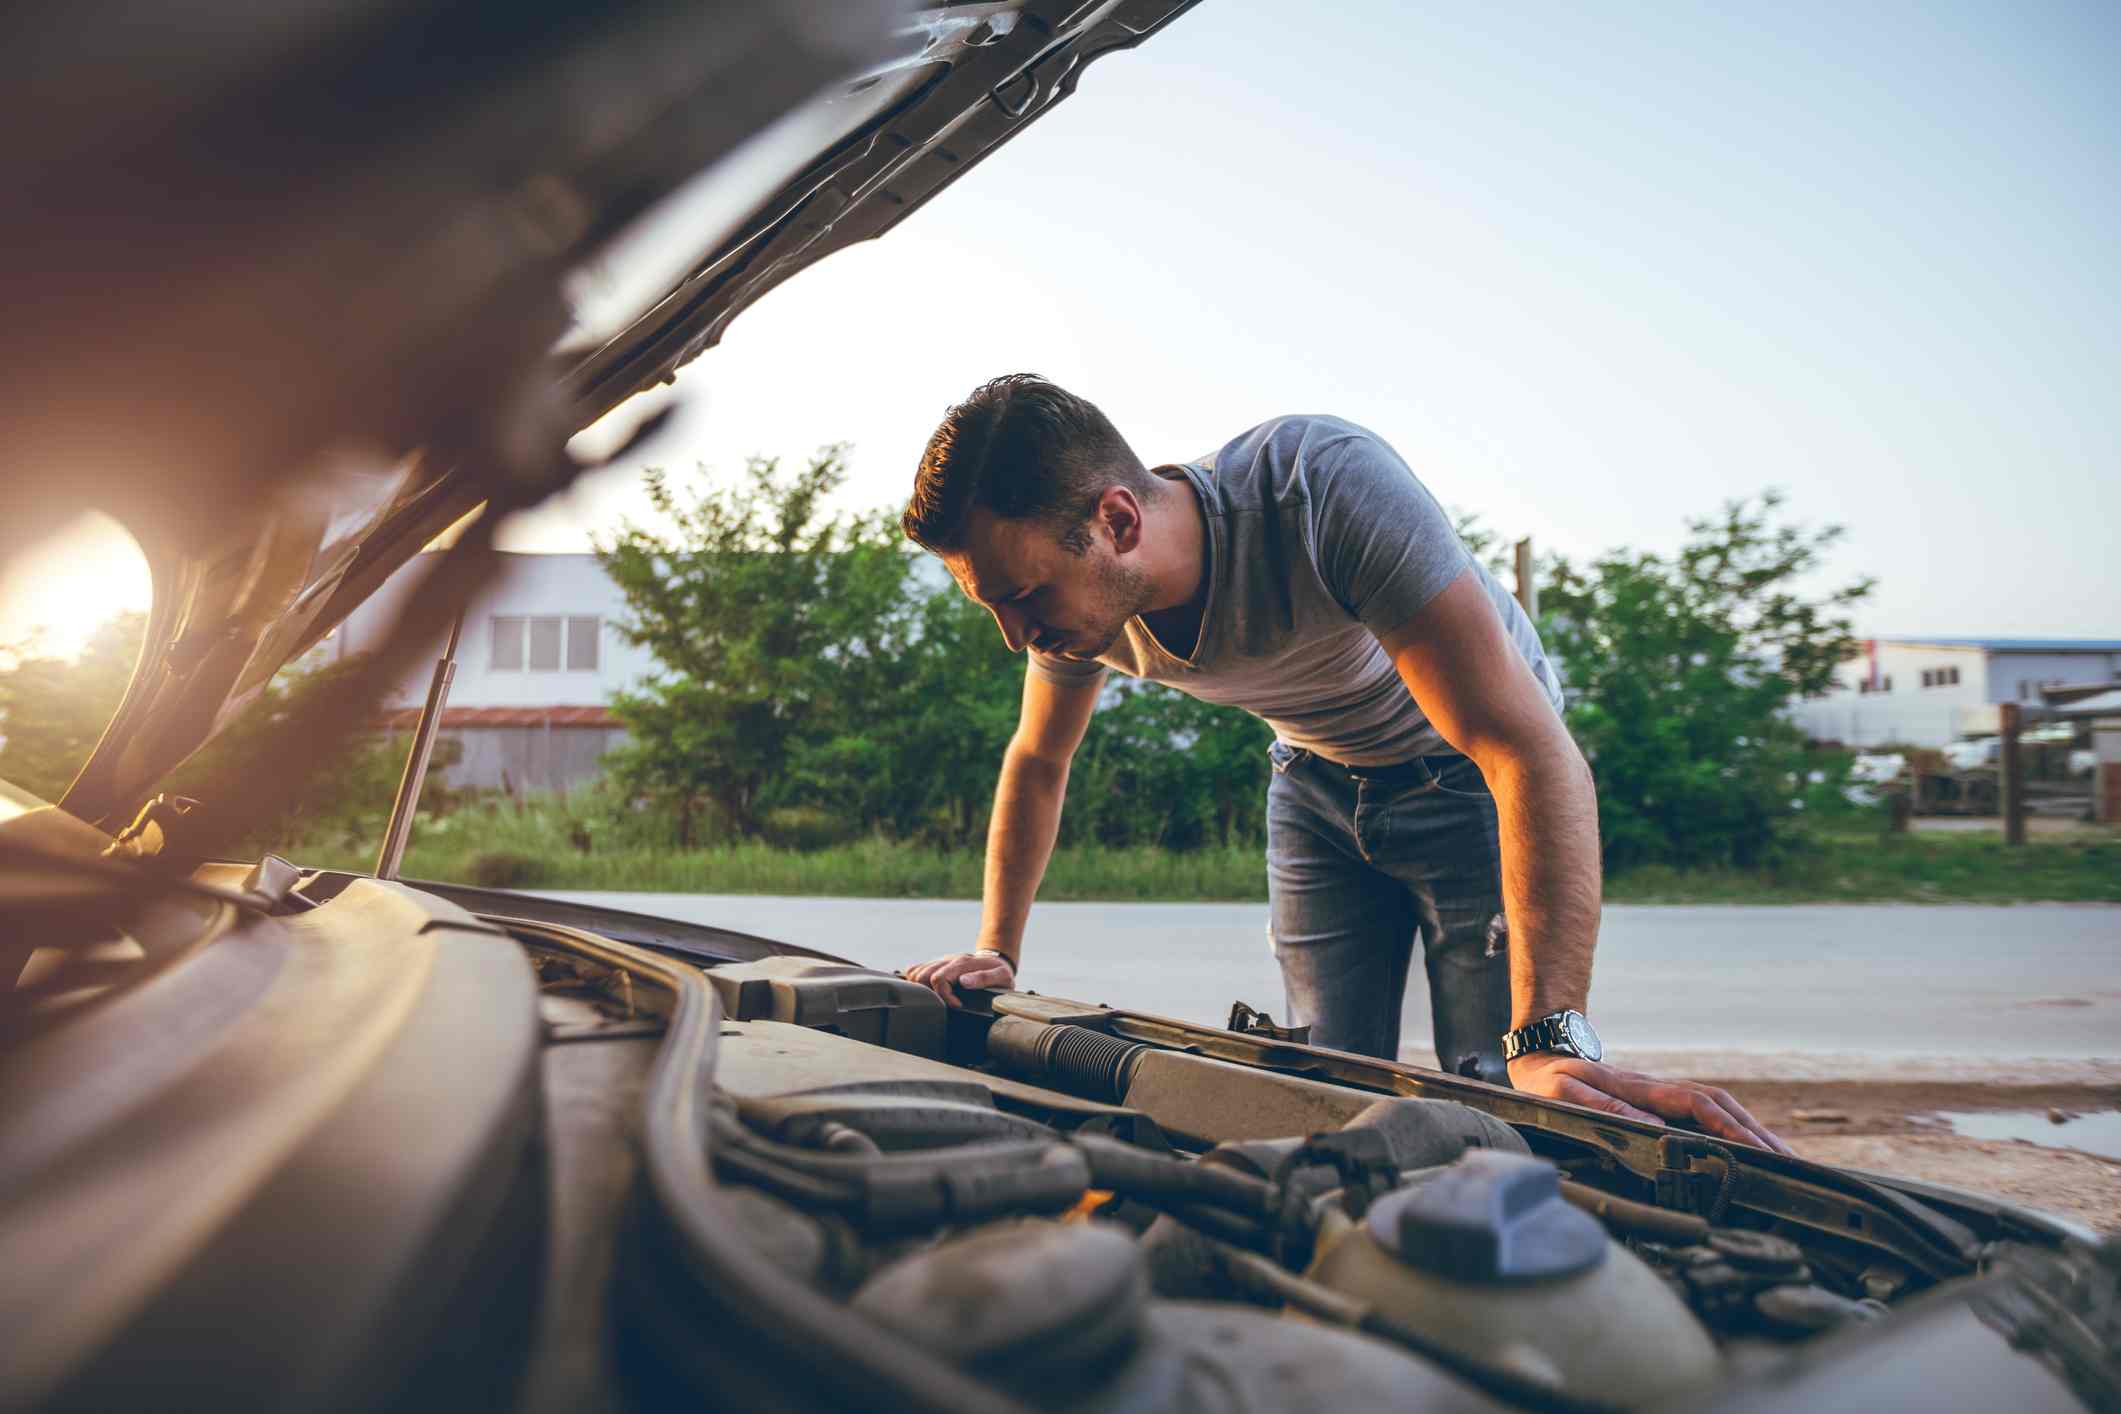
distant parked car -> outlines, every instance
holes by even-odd
[[[1850,781],[1870,785],[1881,785],[1896,779],[1906,771],[1907,762],[1903,753],[1866,753],[1856,756],[1850,774]]]
[[[1950,743],[1942,748],[1942,753],[1948,765],[1955,769],[1964,770],[1998,763],[2000,759],[2000,740],[1994,736]]]

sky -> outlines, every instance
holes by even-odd
[[[1567,555],[1676,546],[1688,518],[1774,486],[1800,521],[1848,527],[1819,585],[1875,576],[1857,628],[1867,634],[2121,637],[2121,171],[2121,5],[2048,3],[1323,5],[1207,0],[1139,49],[1099,61],[1075,94],[881,240],[834,256],[765,297],[678,380],[676,421],[640,455],[504,529],[508,549],[584,550],[590,533],[642,512],[641,466],[727,477],[753,452],[799,459],[826,442],[852,442],[849,504],[902,504],[924,440],[948,406],[990,375],[1035,370],[1098,402],[1150,463],[1198,455],[1277,414],[1327,412],[1363,423],[1395,446],[1445,503]],[[0,584],[0,642],[12,609]]]

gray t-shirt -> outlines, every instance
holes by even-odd
[[[1379,766],[1452,751],[1414,702],[1377,638],[1408,620],[1469,567],[1478,574],[1520,656],[1559,711],[1560,684],[1534,629],[1514,599],[1468,554],[1439,505],[1399,456],[1381,439],[1343,419],[1298,415],[1263,423],[1197,463],[1158,468],[1159,474],[1189,480],[1205,513],[1209,579],[1198,640],[1187,660],[1168,653],[1137,616],[1100,660],[1080,662],[1030,653],[1028,671],[1063,684],[1099,677],[1109,667],[1131,676],[1165,683],[1203,701],[1236,706],[1263,718],[1284,742],[1351,766]]]

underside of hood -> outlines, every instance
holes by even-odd
[[[713,345],[736,314],[792,274],[837,249],[882,234],[1071,92],[1088,62],[1154,34],[1194,0],[882,7],[859,0],[702,4],[636,0],[597,7],[313,3],[259,10],[230,0],[170,13],[94,0],[16,9],[0,22],[0,44],[39,61],[0,97],[12,142],[0,173],[22,200],[0,268],[10,378],[0,408],[11,465],[0,500],[0,557],[20,552],[84,509],[108,511],[138,539],[151,569],[155,598],[141,659],[122,705],[62,804],[107,827],[434,538],[477,508],[530,506],[580,473],[565,440]],[[569,279],[647,230],[683,259],[628,306],[571,307]],[[434,587],[400,626],[399,662],[414,660],[477,581],[468,571]]]

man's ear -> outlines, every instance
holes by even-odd
[[[1130,553],[1140,548],[1143,531],[1142,506],[1132,491],[1123,485],[1113,485],[1106,488],[1099,498],[1095,510],[1095,517],[1112,541],[1116,553]]]

